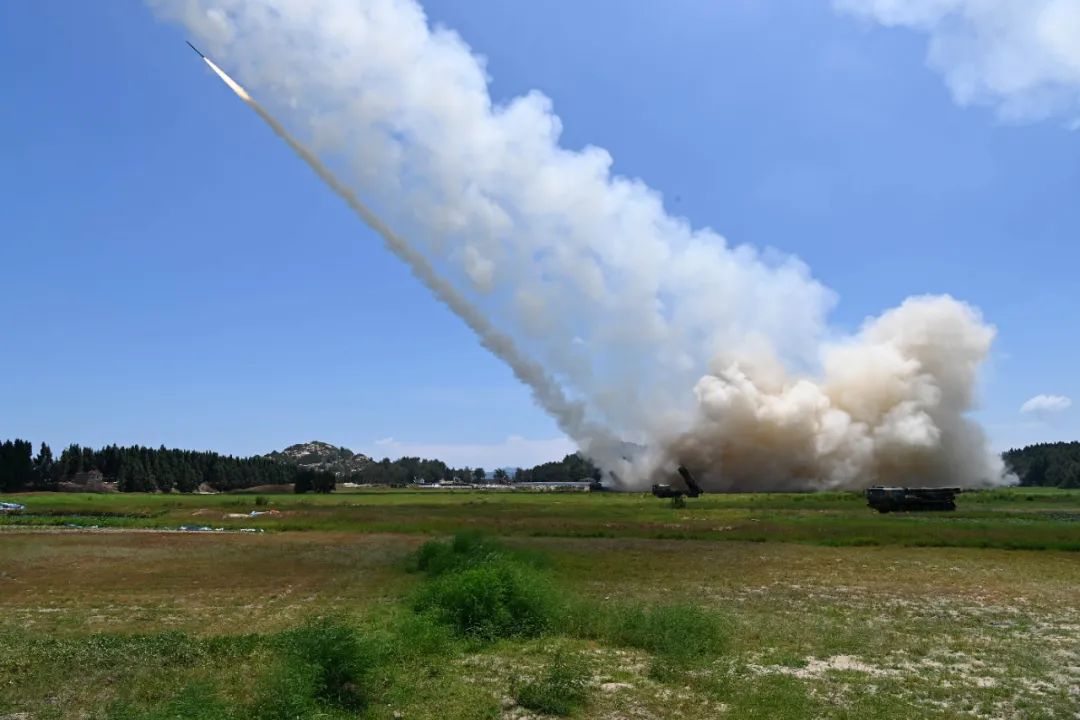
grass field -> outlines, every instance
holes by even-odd
[[[0,714],[27,719],[93,717],[229,717],[540,718],[538,707],[590,718],[1077,718],[1080,704],[1080,492],[1012,489],[961,495],[957,513],[877,515],[855,494],[704,496],[677,510],[654,498],[635,495],[381,491],[322,496],[269,496],[270,505],[257,505],[254,496],[25,495],[28,515],[0,517]],[[540,568],[522,573],[552,598],[542,632],[478,638],[428,613],[416,599],[448,582],[414,571],[416,553],[426,540],[463,529],[483,530]],[[300,681],[283,673],[301,628],[319,615],[334,616],[369,647],[363,703],[346,709],[326,703],[300,708],[258,700]],[[182,524],[264,528],[265,533],[167,533]],[[259,508],[281,513],[254,519],[222,518]],[[562,709],[552,699],[563,697],[576,699]],[[461,587],[444,591],[460,601]]]
[[[809,543],[823,545],[885,545],[1080,550],[1080,491],[1035,488],[1000,490],[962,494],[957,513],[895,514],[881,516],[868,510],[861,495],[854,493],[705,495],[677,511],[650,495],[613,493],[566,493],[394,490],[318,495],[265,495],[271,506],[258,505],[258,495],[30,494],[9,496],[28,505],[28,513],[0,518],[0,529],[14,525],[75,525],[108,528],[176,529],[184,525],[209,525],[228,529],[257,528],[274,531],[448,534],[467,528],[504,536],[682,539]],[[254,519],[225,517],[268,508],[281,514]]]

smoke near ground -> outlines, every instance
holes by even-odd
[[[818,382],[791,378],[767,356],[756,363],[737,358],[721,360],[715,372],[702,378],[695,387],[701,415],[693,430],[678,437],[666,450],[671,461],[681,461],[700,470],[703,482],[714,489],[749,490],[763,486],[787,489],[860,487],[873,481],[977,484],[1002,477],[1001,460],[987,451],[986,439],[978,426],[963,417],[971,405],[977,370],[988,351],[994,334],[970,307],[947,297],[917,297],[869,322],[855,338],[823,349],[824,378]]]
[[[369,201],[372,220],[390,246],[534,391],[534,395],[588,455],[635,488],[686,464],[712,489],[858,487],[880,482],[944,482],[967,485],[1000,483],[1003,470],[978,427],[968,419],[978,368],[994,335],[975,310],[948,297],[915,298],[869,322],[855,337],[837,340],[825,322],[835,297],[797,259],[730,244],[721,235],[665,213],[660,196],[644,183],[612,174],[610,154],[597,147],[569,150],[559,145],[561,124],[548,99],[536,91],[499,105],[490,98],[485,65],[453,31],[431,27],[415,0],[149,0],[164,16],[183,22],[201,45],[267,104],[264,117],[291,144],[346,200],[359,194]],[[615,438],[645,449],[631,453]]]

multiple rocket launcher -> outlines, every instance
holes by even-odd
[[[662,498],[673,498],[685,496],[695,498],[702,494],[703,490],[696,480],[687,468],[680,465],[677,470],[682,479],[685,484],[686,489],[684,490],[665,483],[657,483],[652,486],[652,494],[657,497]]]
[[[952,511],[956,509],[955,498],[962,490],[961,488],[920,488],[873,486],[865,491],[868,506],[883,514],[898,511],[904,512],[919,511]],[[704,492],[688,469],[680,465],[677,470],[685,485],[685,489],[665,483],[657,483],[652,486],[652,494],[659,498],[697,497]]]
[[[955,498],[962,490],[961,488],[920,488],[873,486],[865,491],[868,506],[883,514],[891,512],[932,511],[952,511],[956,509]],[[652,486],[652,494],[659,498],[678,498],[687,497],[696,498],[702,494],[703,490],[694,477],[686,467],[680,465],[677,470],[685,485],[685,489],[665,483],[657,483]]]

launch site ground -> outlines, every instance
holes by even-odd
[[[567,711],[580,718],[1076,718],[1080,705],[1080,491],[1017,488],[962,494],[954,513],[877,515],[859,494],[706,495],[678,508],[641,494],[390,491],[364,491],[321,496],[28,494],[9,498],[26,505],[24,514],[0,516],[0,718],[281,718],[289,717],[452,718],[546,718],[521,704],[522,688],[562,661],[575,669],[578,695]],[[481,531],[530,562],[567,609],[540,635],[504,638],[463,638],[417,614],[415,598],[432,579],[414,567],[421,544],[465,529]],[[313,714],[290,715],[288,681],[279,664],[291,632],[326,615],[366,639],[395,645],[363,678],[363,703],[347,709],[319,704]],[[631,629],[604,625],[604,615],[616,616]],[[276,514],[224,518],[271,510]]]

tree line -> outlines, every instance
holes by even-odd
[[[10,492],[60,489],[61,483],[102,481],[116,483],[116,489],[123,492],[193,492],[204,486],[216,491],[227,491],[262,485],[295,485],[299,492],[332,490],[336,479],[333,474],[304,469],[262,457],[238,458],[215,453],[135,446],[125,447],[111,445],[97,450],[75,444],[69,446],[56,458],[48,445],[42,442],[35,456],[31,442],[24,440],[10,440],[0,444],[0,492]]]
[[[65,483],[92,481],[99,477],[102,482],[116,483],[116,489],[122,492],[193,492],[204,486],[220,492],[266,485],[292,485],[297,492],[330,492],[339,480],[365,484],[400,486],[416,483],[458,482],[462,483],[563,482],[600,479],[600,470],[576,453],[567,455],[560,461],[548,462],[528,469],[516,468],[512,474],[501,467],[490,474],[482,467],[454,468],[439,460],[410,457],[373,461],[345,477],[261,456],[238,458],[216,453],[136,446],[120,447],[114,444],[97,450],[72,443],[55,458],[50,446],[42,442],[35,455],[31,441],[17,439],[0,443],[0,492],[41,491],[57,490]]]
[[[1012,449],[1002,454],[1006,464],[1019,478],[1021,486],[1048,486],[1064,488],[1080,488],[1080,441],[1037,444],[1018,449]]]
[[[601,470],[577,453],[567,454],[563,459],[512,471],[500,468],[489,475],[484,468],[454,468],[439,460],[410,457],[373,461],[345,478],[260,456],[241,458],[214,453],[138,446],[120,447],[114,444],[97,450],[72,444],[55,457],[49,445],[41,443],[36,454],[30,441],[18,439],[0,443],[0,492],[58,490],[62,482],[72,482],[96,471],[104,482],[114,482],[122,492],[192,492],[204,486],[218,492],[264,485],[292,485],[297,492],[330,492],[338,481],[397,486],[415,483],[460,482],[464,483],[557,482],[600,480]],[[1033,445],[1003,453],[1006,466],[1019,477],[1021,485],[1080,488],[1080,442],[1058,442]]]
[[[359,484],[394,485],[405,485],[413,483],[435,484],[441,482],[508,484],[512,482],[567,482],[600,479],[600,470],[586,459],[576,453],[566,455],[562,460],[545,463],[528,469],[515,468],[512,475],[506,468],[497,468],[490,474],[482,467],[470,467],[454,468],[441,461],[416,457],[403,457],[393,461],[387,458],[369,463],[360,470],[350,474],[347,480]]]
[[[517,469],[514,478],[515,482],[560,482],[599,481],[601,477],[601,470],[585,458],[575,452],[567,455],[560,461],[547,462],[536,466],[530,469]]]

